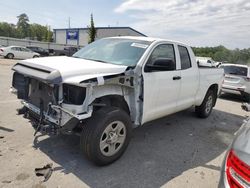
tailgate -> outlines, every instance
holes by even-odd
[[[224,85],[226,85],[234,87],[239,87],[244,86],[247,78],[243,76],[239,76],[226,74],[225,77],[224,81]]]

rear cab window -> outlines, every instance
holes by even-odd
[[[192,67],[190,56],[187,48],[183,46],[179,45],[178,44],[179,55],[180,53],[181,68],[183,70],[188,69]]]

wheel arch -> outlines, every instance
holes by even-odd
[[[217,98],[219,91],[219,85],[215,83],[213,84],[212,84],[208,87],[204,88],[206,87],[204,85],[197,94],[197,96],[195,106],[200,106],[204,100],[209,90],[212,90],[214,94],[215,99],[213,105],[214,106],[215,106],[217,99]]]
[[[5,57],[9,58],[8,57],[10,53],[13,57],[14,59],[15,55],[11,52],[10,52],[8,53],[7,53]]]
[[[134,118],[134,114],[133,99],[134,93],[133,88],[131,88],[114,84],[107,84],[105,85],[90,87],[87,91],[87,100],[85,100],[85,105],[88,106],[93,106],[93,109],[96,110],[100,109],[102,107],[107,106],[111,106],[118,107],[124,110],[127,114],[131,116],[131,119],[133,122]]]
[[[111,95],[106,95],[96,98],[92,103],[94,110],[94,111],[98,110],[103,107],[108,106],[118,107],[119,108],[123,110],[129,115],[130,115],[130,109],[128,104],[124,97],[124,96],[116,94],[109,94]]]
[[[214,94],[215,100],[214,99],[213,108],[215,105],[217,100],[218,92],[218,88],[219,88],[218,84],[213,84],[208,88],[207,92],[210,90],[212,90]]]

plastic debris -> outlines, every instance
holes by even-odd
[[[46,182],[51,176],[53,171],[52,167],[53,165],[54,164],[50,163],[41,168],[35,168],[35,172],[36,176],[44,176],[44,180],[42,181]]]

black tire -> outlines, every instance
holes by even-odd
[[[206,118],[211,114],[213,107],[215,103],[216,97],[215,92],[213,90],[209,89],[207,92],[205,97],[201,105],[195,107],[195,111],[198,117],[202,118]]]
[[[14,54],[10,53],[9,53],[5,56],[9,59],[13,59],[14,58]]]
[[[93,113],[93,116],[87,120],[86,124],[83,125],[83,129],[80,140],[80,145],[81,149],[89,160],[96,164],[100,166],[107,165],[115,161],[120,158],[126,149],[128,145],[131,138],[132,130],[132,126],[130,118],[127,113],[120,109],[116,107],[105,107]],[[117,143],[108,143],[109,136],[113,129],[113,125],[118,126],[116,122],[122,122],[122,126],[124,126],[123,131],[125,139],[121,145],[116,146]],[[116,148],[117,147],[116,153],[110,156],[106,156],[104,152],[109,150],[111,144]],[[105,141],[105,145],[107,145],[105,149],[101,150],[101,141],[104,137]],[[105,131],[112,125],[112,130],[107,134]],[[118,134],[116,131],[118,139],[120,132]],[[106,138],[105,135],[106,134]]]
[[[38,58],[40,56],[34,55],[33,58]]]

